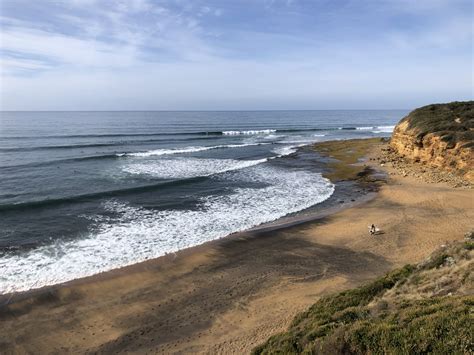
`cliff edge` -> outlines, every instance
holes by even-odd
[[[390,143],[391,148],[399,155],[405,159],[441,169],[458,175],[470,182],[474,182],[474,100],[465,102],[455,102],[444,104],[433,104],[416,109],[403,118],[395,128]]]

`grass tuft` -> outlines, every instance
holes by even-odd
[[[445,104],[433,104],[416,109],[402,120],[408,122],[409,129],[414,129],[417,133],[417,140],[420,146],[424,136],[430,133],[440,136],[442,141],[447,143],[447,149],[454,148],[458,142],[466,142],[461,147],[472,149],[474,138],[474,101],[467,101],[465,102],[453,102]]]
[[[286,332],[275,335],[253,350],[253,354],[403,354],[419,353],[452,354],[474,353],[474,331],[473,327],[474,297],[463,292],[456,294],[449,293],[445,296],[422,297],[418,287],[425,278],[437,280],[442,275],[447,275],[453,269],[445,264],[447,260],[455,258],[459,261],[459,265],[465,265],[468,275],[472,272],[469,267],[472,256],[472,241],[465,241],[443,248],[417,267],[409,265],[394,271],[364,286],[320,299],[305,312],[298,315]],[[463,282],[469,282],[467,276]]]

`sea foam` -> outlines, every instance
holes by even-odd
[[[219,238],[234,232],[241,231],[304,209],[328,199],[334,190],[334,185],[319,174],[302,171],[290,171],[262,164],[247,169],[228,172],[215,178],[255,181],[262,184],[262,188],[238,188],[228,195],[213,196],[202,199],[198,210],[169,210],[155,211],[129,205],[118,200],[109,200],[104,206],[111,213],[90,217],[95,220],[94,226],[89,235],[81,239],[61,241],[20,254],[5,255],[0,260],[0,294],[26,290],[59,283],[129,265]]]
[[[181,179],[202,176],[209,176],[226,172],[246,168],[266,162],[268,159],[266,158],[254,160],[216,159],[182,158],[177,158],[173,159],[162,159],[154,161],[148,161],[143,163],[139,162],[134,162],[126,164],[122,167],[123,171],[129,174],[136,175],[149,176],[154,178],[171,179]]]
[[[356,127],[356,130],[368,130],[372,131],[372,133],[392,133],[395,126],[391,125],[393,126],[378,126],[360,127]]]
[[[187,147],[183,148],[167,149],[159,149],[151,150],[143,152],[125,153],[118,153],[117,156],[145,157],[156,156],[169,155],[189,153],[211,150],[217,149],[234,148],[243,148],[253,146],[265,145],[271,143],[246,143],[242,144],[231,144],[225,145],[207,146]]]
[[[276,154],[277,154],[277,157],[281,157],[293,154],[294,153],[301,147],[305,145],[306,145],[306,143],[302,143],[304,144],[293,145],[276,148],[271,151]]]
[[[273,129],[265,129],[263,130],[246,130],[236,131],[238,130],[230,131],[223,131],[222,134],[225,135],[258,135],[269,134],[277,132],[277,130]]]
[[[395,127],[395,126],[391,125],[393,126],[379,126],[375,128],[372,132],[375,133],[392,133]]]

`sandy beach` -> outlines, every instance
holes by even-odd
[[[246,353],[273,334],[284,330],[295,316],[324,295],[359,285],[404,264],[418,262],[448,241],[462,239],[464,234],[474,226],[474,191],[465,187],[455,188],[446,183],[425,183],[422,178],[402,175],[387,163],[382,167],[376,159],[387,144],[374,139],[361,141],[330,142],[319,144],[315,149],[333,159],[333,170],[326,175],[333,180],[362,179],[360,183],[378,192],[372,196],[348,203],[344,202],[334,213],[314,217],[309,221],[241,233],[144,263],[60,285],[16,295],[0,297],[0,349],[6,353],[127,353]],[[374,222],[381,230],[380,234],[370,237],[367,226]],[[380,168],[388,175],[387,181],[382,183],[378,177]],[[369,179],[364,179],[370,166],[374,169]]]

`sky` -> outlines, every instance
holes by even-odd
[[[473,6],[470,0],[170,0],[0,0],[0,110],[234,110],[337,109],[409,109],[430,103],[473,99]]]

